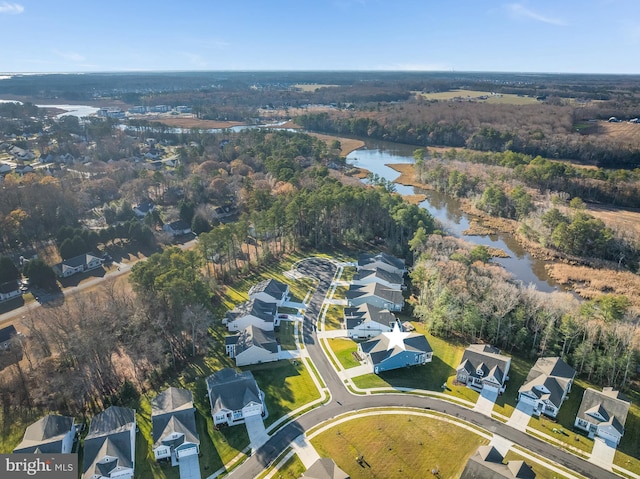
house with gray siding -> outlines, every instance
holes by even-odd
[[[236,361],[237,367],[276,361],[279,359],[280,347],[273,331],[264,330],[256,326],[250,325],[236,335],[225,336],[225,349],[227,354]]]
[[[609,386],[600,391],[590,388],[588,388],[584,391],[582,401],[575,420],[575,427],[587,432],[591,439],[597,436],[616,445],[618,445],[625,431],[624,427],[631,404],[619,391],[614,390]]]
[[[504,392],[508,378],[508,373],[510,368],[511,358],[500,354],[500,350],[490,345],[484,344],[474,344],[465,349],[460,365],[456,368],[456,380],[464,384],[473,389],[481,390],[485,388],[489,391],[494,391],[500,393]]]
[[[377,307],[381,309],[386,309],[390,311],[401,311],[404,306],[404,298],[401,290],[393,289],[387,287],[379,283],[372,283],[365,285],[351,285],[346,293],[347,302],[348,306],[359,306],[366,303]]]
[[[364,285],[372,283],[379,283],[389,288],[401,290],[404,285],[404,280],[402,276],[398,274],[390,272],[377,266],[375,269],[360,269],[354,276],[352,280],[352,284],[360,285]]]
[[[419,365],[431,362],[433,353],[426,337],[420,334],[403,332],[396,323],[392,332],[385,332],[374,338],[358,344],[358,352],[365,357],[367,362],[371,365],[375,374],[390,370]]]
[[[252,416],[263,415],[265,411],[264,406],[264,394],[260,391],[251,371],[240,372],[232,368],[225,368],[213,374],[206,379],[208,393],[214,425],[225,424],[231,426],[244,423],[246,418]]]
[[[273,302],[266,302],[259,299],[253,299],[240,304],[226,314],[223,324],[226,324],[229,331],[240,331],[251,325],[267,331],[273,331],[277,321],[277,304]]]
[[[537,416],[544,414],[551,417],[556,417],[562,404],[571,390],[576,371],[559,357],[545,357],[538,359],[530,371],[524,383],[519,389],[518,400],[533,407],[533,414]]]

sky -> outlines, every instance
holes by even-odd
[[[0,0],[0,72],[182,71],[209,70],[366,70],[542,72],[549,73],[640,73],[640,0],[526,0],[518,1],[482,0],[73,0]]]

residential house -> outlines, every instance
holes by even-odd
[[[155,205],[150,201],[144,201],[133,207],[134,212],[137,217],[142,218],[153,211],[155,209]]]
[[[173,387],[169,387],[152,400],[151,420],[152,424],[153,448],[155,459],[172,458],[179,460],[185,457],[199,454],[200,443],[195,420],[195,410],[191,391]]]
[[[89,430],[84,442],[84,454],[82,479],[104,479],[108,478],[129,479],[134,477],[135,455],[136,423],[135,410],[116,406],[112,406],[92,418]]]
[[[267,331],[252,325],[250,325],[237,334],[225,337],[225,346],[227,354],[232,358],[235,358],[236,366],[245,366],[253,364],[276,361],[279,359],[280,348],[273,332],[274,331]]]
[[[504,392],[511,362],[511,358],[500,354],[500,350],[487,344],[472,344],[465,350],[460,364],[456,370],[456,377],[457,381],[463,383],[472,388],[499,393]]]
[[[349,479],[350,477],[347,473],[340,469],[332,459],[328,458],[318,458],[303,474],[301,479]]]
[[[11,172],[12,170],[12,166],[8,164],[4,163],[3,163],[1,164],[0,165],[0,174],[7,174]]]
[[[358,306],[367,303],[382,309],[387,309],[390,311],[402,311],[404,304],[404,298],[401,290],[392,289],[378,283],[372,283],[365,285],[350,285],[349,289],[346,293],[348,306]]]
[[[174,237],[179,236],[190,234],[192,231],[189,225],[184,220],[178,220],[173,222],[164,224],[163,226],[163,230],[169,233]]]
[[[365,303],[357,307],[350,307],[344,308],[344,319],[348,337],[355,339],[369,338],[377,336],[385,332],[391,332],[394,326],[398,321],[395,315],[387,309],[382,309],[367,303]]]
[[[213,374],[206,379],[208,394],[210,401],[212,417],[216,426],[223,424],[230,426],[243,423],[245,418],[264,414],[264,394],[260,391],[251,371],[241,372],[231,368],[225,368]]]
[[[32,453],[61,454],[71,453],[76,433],[76,427],[74,418],[70,417],[55,415],[47,415],[34,423],[27,427],[22,441],[13,451],[13,453]]]
[[[575,377],[576,371],[559,357],[546,357],[538,359],[530,371],[525,382],[519,389],[518,400],[533,407],[533,414],[538,416],[542,413],[551,417],[555,417],[571,389],[572,384]]]
[[[0,284],[0,302],[9,300],[22,295],[22,291],[20,290],[20,286],[18,282],[14,280]]]
[[[226,318],[222,322],[226,324],[229,331],[239,331],[244,329],[251,325],[255,326],[268,331],[273,331],[277,315],[277,307],[276,303],[266,302],[259,299],[253,299],[236,306],[233,310],[227,312]]]
[[[276,306],[282,306],[285,302],[289,300],[289,286],[286,284],[274,279],[268,279],[258,283],[250,288],[249,292],[248,292],[250,299],[258,299],[265,302],[278,304]]]
[[[104,261],[103,259],[88,253],[87,253],[63,261],[52,266],[58,277],[68,277],[78,273],[89,271],[101,267]]]
[[[362,269],[382,269],[397,275],[403,276],[406,271],[405,261],[404,260],[385,253],[380,253],[375,255],[367,254],[363,254],[359,255],[357,268],[359,272]]]
[[[18,334],[14,325],[10,325],[0,329],[0,351],[5,351],[11,349],[11,342],[12,338]]]
[[[424,335],[404,332],[399,328],[398,323],[395,324],[392,332],[385,332],[374,338],[358,344],[358,352],[365,356],[367,362],[372,365],[374,374],[395,369],[424,364],[431,361],[433,353],[428,341]]]
[[[529,465],[523,461],[515,460],[504,464],[504,458],[492,445],[479,446],[479,448],[469,459],[459,479],[535,479],[536,475]]]
[[[575,426],[587,432],[592,439],[597,436],[618,445],[624,433],[624,427],[631,404],[628,400],[617,391],[610,387],[606,387],[601,392],[591,388],[587,388],[584,392],[582,401],[575,420]]]
[[[214,208],[213,212],[212,217],[220,221],[238,214],[238,208],[232,205],[225,205],[223,206],[219,206]]]
[[[404,280],[402,275],[393,273],[381,268],[376,268],[374,269],[360,269],[353,277],[352,283],[356,285],[364,285],[372,283],[379,283],[389,288],[399,290],[404,286]]]

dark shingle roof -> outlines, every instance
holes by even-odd
[[[401,291],[399,290],[389,288],[379,283],[372,283],[365,285],[351,285],[346,293],[346,299],[352,299],[375,296],[393,304],[403,304],[404,298]]]
[[[281,282],[274,279],[268,279],[258,283],[249,289],[249,297],[259,293],[264,292],[275,299],[281,300],[288,287],[287,285]]]
[[[576,417],[584,419],[593,424],[611,424],[620,434],[624,434],[624,426],[630,407],[630,403],[617,391],[615,391],[611,388],[604,388],[602,392],[596,390],[588,387],[584,392],[582,401]],[[595,416],[596,412],[603,418],[602,420]]]
[[[536,475],[530,467],[524,461],[511,461],[507,464],[503,463],[504,458],[494,447],[489,445],[479,447],[475,454],[470,457],[460,478],[461,479],[535,479]]]
[[[360,344],[363,352],[370,355],[373,365],[381,364],[382,362],[406,351],[419,354],[432,352],[432,349],[425,336],[415,333],[407,333],[403,341],[404,347],[395,344],[391,347],[390,335],[395,333],[383,333],[375,337]]]
[[[235,342],[236,346],[236,350],[235,354],[237,355],[253,346],[259,347],[273,353],[278,353],[278,345],[274,333],[270,331],[266,331],[260,328],[250,325],[238,334]]]
[[[403,259],[397,258],[393,256],[386,253],[380,253],[375,255],[365,254],[360,254],[358,258],[358,267],[366,267],[369,265],[375,264],[377,262],[385,263],[398,269],[404,269],[405,265],[405,261]]]
[[[152,402],[152,422],[153,442],[154,448],[162,443],[176,447],[185,442],[199,443],[195,419],[195,409],[193,405],[193,399],[191,391],[174,387],[170,387],[154,398]],[[173,433],[180,433],[184,436],[171,440],[165,439]]]
[[[355,274],[353,278],[354,281],[358,281],[363,280],[367,278],[376,278],[387,282],[393,284],[403,284],[403,279],[400,275],[393,273],[380,268],[373,269],[362,269]]]
[[[74,418],[70,417],[55,415],[47,415],[34,423],[27,427],[22,442],[14,449],[13,453],[31,453],[38,449],[43,453],[60,453],[62,446],[62,440],[72,429],[74,425]]]
[[[470,376],[479,377],[477,374],[478,369],[483,371],[483,377],[487,377],[487,375],[492,374],[502,383],[504,378],[504,373],[511,358],[499,354],[500,350],[489,345],[479,344],[474,344],[465,349],[462,360],[457,369],[465,369]]]
[[[170,228],[175,231],[182,231],[190,229],[190,227],[188,223],[182,220],[176,220],[178,221],[171,222],[169,225]]]
[[[225,368],[213,374],[206,379],[210,400],[211,408],[213,413],[223,409],[232,410],[230,411],[240,410],[251,402],[262,403],[259,390],[256,382],[251,372],[249,371],[240,372],[232,368]]]
[[[357,307],[344,308],[344,315],[347,329],[353,329],[363,323],[371,321],[391,327],[397,320],[396,316],[387,309],[384,309],[365,303]]]
[[[10,325],[6,327],[1,329],[0,330],[0,343],[3,343],[8,341],[17,334],[16,327],[15,329],[14,325]]]
[[[253,315],[267,322],[273,322],[277,311],[277,307],[275,303],[266,302],[258,299],[253,299],[238,305],[231,311],[226,314],[230,322],[248,315]]]
[[[320,458],[313,463],[301,477],[305,479],[349,479],[349,477],[343,470],[338,467],[332,459],[328,458]]]
[[[181,410],[191,410],[193,407],[193,396],[190,390],[173,387],[169,387],[152,400],[152,415],[159,415],[173,412]]]
[[[564,393],[568,388],[569,383],[575,375],[576,371],[559,357],[546,357],[539,358],[531,369],[524,384],[519,388],[519,392],[532,393],[542,399],[548,400],[558,408],[561,406]],[[544,386],[550,393],[543,393],[539,390],[539,386]]]

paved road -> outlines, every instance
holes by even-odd
[[[300,416],[280,430],[240,466],[233,470],[229,477],[238,478],[256,477],[284,451],[296,437],[318,424],[344,413],[372,407],[410,407],[430,409],[459,417],[507,439],[527,449],[589,478],[606,479],[620,479],[618,476],[597,466],[491,418],[463,407],[434,398],[428,398],[405,394],[352,395],[347,390],[319,345],[314,327],[317,321],[323,301],[337,268],[330,261],[321,259],[310,259],[302,262],[297,268],[306,275],[319,278],[318,288],[311,299],[305,315],[304,334],[304,341],[316,368],[331,392],[332,400],[328,403]]]

